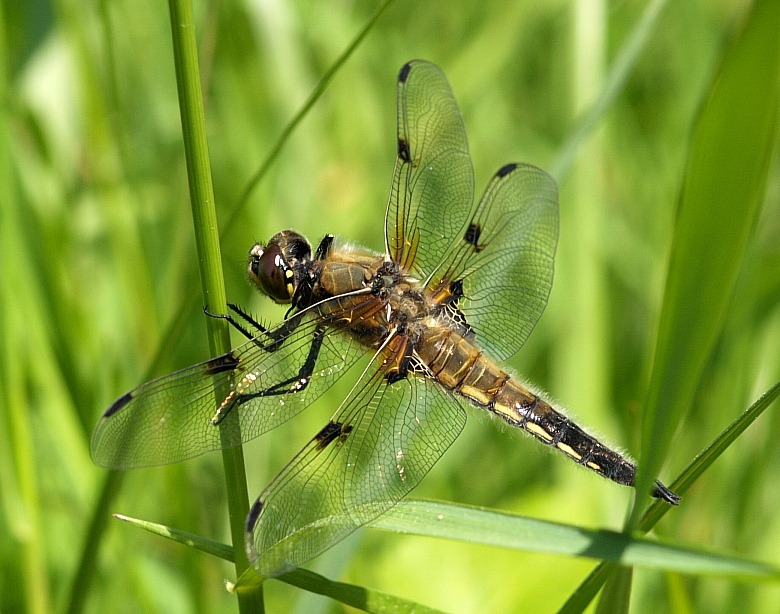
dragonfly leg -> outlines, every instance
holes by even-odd
[[[331,247],[334,240],[334,235],[327,233],[323,238],[317,248],[315,253],[314,260],[321,260],[325,258],[330,252]]]
[[[230,314],[220,314],[211,312],[204,305],[203,312],[209,317],[226,320],[229,324],[249,340],[253,340],[258,336],[257,332],[253,334],[248,330]],[[268,333],[268,329],[255,320],[234,304],[228,304],[229,308],[237,313],[244,320],[262,334]]]
[[[204,312],[207,316],[225,320],[244,336],[265,351],[272,352],[279,348],[284,341],[293,332],[300,322],[300,318],[296,317],[291,318],[285,322],[283,326],[273,330],[269,329],[259,322],[237,305],[232,303],[228,303],[228,307],[238,315],[243,320],[253,328],[254,332],[249,330],[239,321],[229,314],[218,314],[210,312],[204,306]],[[260,335],[266,335],[271,341],[265,344],[260,341]]]
[[[325,329],[319,326],[314,332],[311,344],[306,359],[299,369],[296,375],[257,392],[231,394],[222,403],[211,420],[212,424],[217,425],[236,407],[254,399],[262,397],[275,396],[299,393],[307,387],[311,379],[323,343]],[[274,351],[282,341],[276,341],[263,349]],[[239,391],[242,382],[235,387]],[[275,347],[269,349],[270,345]]]

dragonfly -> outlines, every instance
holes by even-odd
[[[140,385],[117,399],[102,415],[92,437],[91,454],[98,465],[121,469],[168,464],[246,442],[282,424],[306,408],[349,371],[355,383],[328,422],[276,476],[252,505],[245,524],[246,551],[253,566],[263,577],[274,577],[300,566],[392,508],[419,483],[464,429],[468,408],[483,409],[603,477],[628,487],[635,484],[636,466],[553,407],[502,364],[525,343],[548,301],[558,234],[558,196],[555,181],[540,168],[515,162],[499,168],[475,204],[473,170],[462,116],[445,75],[435,64],[419,60],[403,65],[397,79],[397,155],[384,222],[384,254],[342,243],[327,233],[315,249],[301,234],[288,229],[250,248],[246,275],[262,294],[289,308],[281,323],[267,327],[234,304],[224,316],[247,340],[226,354]],[[651,495],[676,506],[680,498],[657,480]]]

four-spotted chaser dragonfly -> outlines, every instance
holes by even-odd
[[[604,477],[624,485],[634,485],[636,466],[573,423],[500,365],[519,350],[542,313],[551,287],[558,228],[557,187],[544,171],[526,164],[506,164],[493,176],[479,202],[474,205],[474,178],[462,117],[444,74],[434,64],[415,60],[403,66],[397,80],[398,127],[397,158],[385,219],[385,252],[380,254],[338,243],[327,234],[314,251],[306,238],[291,230],[278,233],[266,245],[254,244],[249,255],[247,275],[262,293],[290,308],[281,324],[268,329],[234,305],[228,320],[249,340],[231,352],[142,385],[122,396],[103,414],[92,439],[92,456],[99,465],[120,469],[171,463],[250,440],[292,418],[348,371],[356,373],[356,382],[331,419],[270,483],[251,508],[246,524],[246,546],[250,560],[261,575],[272,577],[304,563],[385,512],[418,484],[464,428],[468,405],[485,409]],[[674,505],[680,499],[658,481],[652,495]]]

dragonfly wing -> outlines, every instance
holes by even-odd
[[[273,337],[264,333],[226,354],[145,383],[122,396],[103,414],[93,434],[91,448],[93,458],[97,464],[114,469],[124,469],[173,463],[211,451],[238,445],[274,428],[300,412],[344,374],[365,351],[354,340],[334,329],[325,329],[321,347],[307,385],[302,387],[298,373],[310,356],[312,344],[318,326],[316,320],[303,321],[273,352],[266,349]],[[247,401],[233,406],[231,413],[239,418],[236,426],[234,416],[223,422],[227,428],[215,426],[211,421],[220,405],[239,395]],[[252,396],[281,382],[287,382],[273,396]]]
[[[421,279],[427,279],[452,243],[462,235],[473,206],[474,182],[465,129],[460,112],[445,75],[433,64],[420,60],[407,63],[400,71],[397,88],[397,121],[398,153],[386,215],[386,247],[388,255],[406,271]]]
[[[361,526],[383,514],[415,487],[457,437],[465,424],[465,412],[457,400],[431,380],[413,376],[388,385],[380,358],[376,358],[331,420],[274,479],[255,502],[247,521],[247,547],[249,559],[263,577],[274,577],[301,565],[332,546]]]
[[[504,359],[517,352],[527,338],[545,307],[552,283],[554,255],[558,236],[557,188],[553,180],[541,169],[526,164],[506,164],[491,180],[478,204],[473,204],[474,183],[465,130],[460,112],[445,76],[435,65],[422,61],[413,61],[402,67],[398,80],[398,154],[386,216],[386,242],[388,255],[405,270],[426,283],[432,293],[457,282],[463,290],[456,307],[484,345],[498,359]]]
[[[456,305],[482,346],[489,350],[494,358],[503,360],[516,353],[528,337],[545,308],[552,285],[554,258],[558,234],[558,196],[555,181],[543,170],[527,164],[510,164],[501,168],[490,181],[455,249],[449,253],[428,286],[434,294],[443,287],[460,287]]]

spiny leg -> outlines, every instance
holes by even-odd
[[[225,320],[245,337],[251,341],[255,341],[258,346],[267,351],[272,352],[276,350],[301,322],[301,318],[295,315],[289,319],[285,320],[283,324],[275,329],[270,329],[265,326],[256,320],[237,305],[232,303],[228,303],[228,307],[253,328],[256,332],[251,332],[244,327],[242,323],[237,320],[230,314],[218,314],[210,312],[204,306],[204,312],[207,316]],[[264,344],[259,341],[260,335],[266,335],[271,339],[271,343]]]
[[[250,393],[240,393],[241,385],[247,378],[250,383],[254,382],[254,373],[252,377],[246,376],[236,386],[233,392],[224,400],[211,420],[213,424],[217,425],[236,407],[254,399],[262,397],[275,396],[299,393],[307,387],[311,379],[323,343],[325,331],[323,327],[317,326],[312,336],[312,342],[305,360],[299,369],[296,375],[262,390]],[[278,348],[286,337],[277,340],[263,348],[270,352]]]

